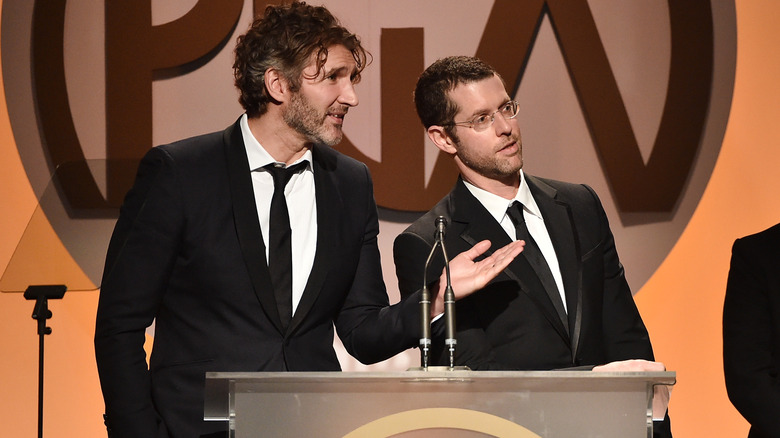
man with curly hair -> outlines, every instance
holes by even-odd
[[[340,367],[333,345],[334,326],[347,351],[363,363],[379,362],[415,345],[419,342],[419,295],[390,306],[383,281],[377,244],[378,220],[368,167],[331,149],[343,137],[342,126],[348,111],[359,103],[354,87],[370,57],[356,36],[343,28],[327,9],[296,2],[286,6],[270,6],[238,41],[234,66],[235,81],[245,113],[228,129],[151,149],[141,162],[135,183],[125,200],[108,251],[98,308],[95,341],[97,364],[106,407],[106,423],[111,437],[175,437],[224,436],[227,424],[203,422],[205,372],[212,371],[338,371]],[[483,286],[520,252],[522,244],[508,245],[480,263],[472,261],[486,250],[490,242],[482,242],[452,260],[453,287],[461,297]],[[144,351],[145,329],[155,321],[154,349],[147,368]],[[441,292],[431,306],[433,315],[442,312]]]

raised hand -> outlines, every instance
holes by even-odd
[[[482,240],[468,250],[459,254],[450,261],[451,286],[456,299],[461,299],[483,288],[509,265],[522,250],[525,244],[522,240],[513,242],[495,251],[489,256],[478,262],[473,261],[490,248],[491,244],[490,240]],[[432,317],[444,312],[444,291],[446,287],[446,273],[443,269],[439,282],[438,293],[432,304],[431,309]]]

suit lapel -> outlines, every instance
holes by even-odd
[[[468,190],[463,182],[459,179],[453,192],[454,203],[452,217],[453,222],[459,225],[458,229],[450,230],[459,233],[460,238],[471,246],[482,240],[490,240],[494,249],[501,248],[512,241],[495,219]],[[537,305],[544,316],[567,344],[569,343],[569,336],[557,312],[534,270],[522,252],[503,273],[508,276],[519,284],[522,291]],[[489,255],[492,251],[488,251],[485,255]]]
[[[228,176],[230,187],[234,220],[239,243],[249,276],[255,293],[266,315],[281,333],[282,325],[273,293],[266,293],[273,290],[271,283],[265,255],[265,249],[258,217],[248,160],[239,122],[224,130],[223,139],[228,169]]]
[[[576,354],[581,327],[582,311],[582,290],[580,282],[581,270],[579,241],[576,235],[576,227],[568,204],[557,199],[557,191],[537,178],[526,174],[526,179],[533,196],[541,211],[557,257],[564,285],[568,314],[568,320],[571,338],[572,354]]]

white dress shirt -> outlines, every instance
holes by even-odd
[[[309,149],[295,164],[306,160],[310,164],[302,171],[292,176],[284,189],[288,207],[292,233],[291,237],[292,257],[292,295],[293,315],[298,306],[312,268],[316,251],[317,233],[317,215],[315,189],[312,162],[312,154]],[[270,206],[274,188],[273,178],[262,166],[276,162],[256,139],[249,128],[246,113],[241,117],[240,124],[251,173],[255,201],[266,253],[266,262],[268,258],[268,246]]]
[[[536,242],[549,266],[561,297],[565,311],[567,311],[566,300],[559,263],[542,215],[532,195],[525,179],[524,174],[521,169],[520,176],[520,186],[514,198],[509,200],[479,188],[464,180],[466,187],[496,220],[512,240],[517,240],[514,223],[507,214],[507,210],[516,200],[523,204],[523,213],[529,233]]]

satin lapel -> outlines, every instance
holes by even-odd
[[[461,223],[462,229],[459,236],[471,246],[482,240],[490,240],[494,249],[501,248],[512,241],[495,219],[471,194],[460,179],[454,191],[454,201],[453,222]],[[569,343],[569,336],[550,299],[539,281],[535,271],[521,252],[503,273],[519,283],[522,291],[538,306],[540,311],[567,344]],[[489,255],[492,251],[488,251],[485,255]]]
[[[582,319],[581,254],[576,228],[569,205],[558,199],[556,190],[533,176],[526,175],[528,183],[535,200],[541,211],[558,260],[564,285],[571,338],[572,354],[576,355],[580,334]]]
[[[240,125],[236,123],[224,131],[223,140],[227,162],[233,212],[236,230],[244,261],[248,271],[254,291],[266,315],[281,333],[282,326],[272,289],[265,253],[265,248],[259,223],[248,161],[241,131]]]
[[[328,160],[326,155],[318,152],[317,147],[312,148],[317,216],[317,242],[314,263],[301,299],[288,329],[289,334],[305,319],[306,314],[311,310],[321,290],[331,266],[331,259],[330,255],[335,247],[334,236],[334,231],[338,226],[338,214],[343,211],[343,202],[336,185],[334,164]]]

